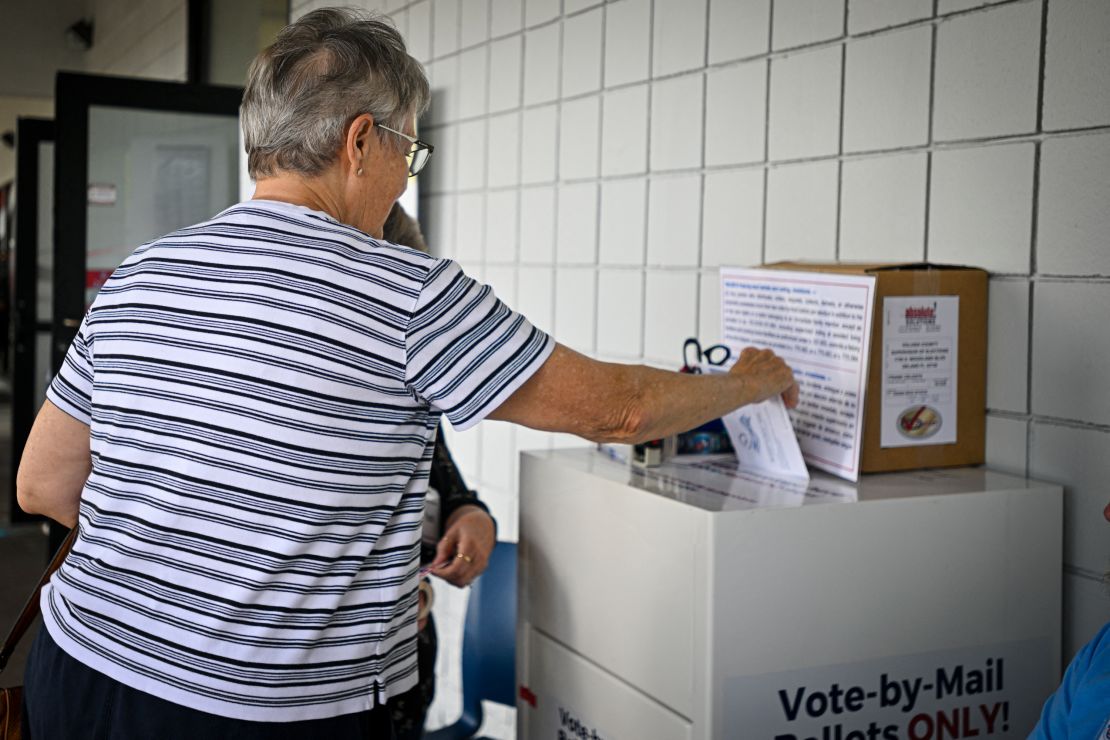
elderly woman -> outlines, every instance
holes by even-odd
[[[344,11],[322,9],[288,26],[251,66],[241,114],[251,175],[258,181],[254,199],[140,248],[115,271],[88,312],[32,432],[19,472],[18,491],[22,507],[80,529],[73,551],[42,594],[43,629],[33,648],[25,684],[28,728],[34,738],[391,737],[387,700],[414,687],[420,526],[436,428],[442,415],[460,430],[489,417],[596,440],[643,441],[691,428],[744,404],[783,394],[793,404],[798,391],[789,368],[769,351],[746,350],[725,376],[696,376],[594,361],[561,346],[462,272],[457,264],[381,241],[383,221],[408,181],[426,162],[431,148],[415,138],[415,122],[428,101],[427,79],[390,24]],[[438,573],[464,583],[476,572],[473,555],[458,545]]]

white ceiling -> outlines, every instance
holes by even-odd
[[[60,69],[84,69],[83,52],[69,48],[64,39],[65,30],[76,21],[87,14],[86,9],[90,4],[87,0],[0,0],[0,96],[37,97],[53,97],[55,72]]]

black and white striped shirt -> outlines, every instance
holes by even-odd
[[[54,405],[90,426],[93,468],[81,496],[79,537],[70,557],[43,594],[44,621],[57,644],[81,662],[130,686],[205,712],[248,720],[293,721],[362,711],[416,685],[415,641],[420,525],[436,426],[442,412],[456,428],[470,427],[498,406],[544,362],[555,343],[450,262],[376,240],[319,212],[276,202],[252,201],[232,207],[211,221],[172,234],[138,249],[102,287],[48,395]]]

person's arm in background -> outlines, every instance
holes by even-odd
[[[37,416],[22,455],[17,476],[17,497],[20,507],[27,513],[44,515],[71,529],[77,522],[80,496],[91,469],[90,436],[89,426],[67,414],[47,400]]]
[[[433,570],[436,575],[458,587],[471,582],[483,572],[496,542],[496,524],[484,503],[480,501],[476,492],[467,488],[464,480],[448,449],[441,430],[438,430],[430,476],[430,486],[440,494],[440,511],[441,533],[433,562],[444,565]]]
[[[744,349],[728,374],[712,375],[684,374],[642,366],[600,362],[558,344],[543,365],[487,418],[522,424],[539,430],[569,432],[596,442],[637,443],[683,432],[744,406],[781,394],[788,407],[797,406],[798,389],[789,366],[770,350]]]

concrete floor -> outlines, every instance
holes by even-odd
[[[12,525],[10,521],[11,494],[10,487],[12,462],[11,445],[11,413],[10,392],[7,383],[0,380],[0,639],[6,636],[46,565],[47,557],[47,538],[42,525],[33,523]],[[0,678],[0,687],[22,683],[26,657],[38,627],[38,622],[27,632]]]

